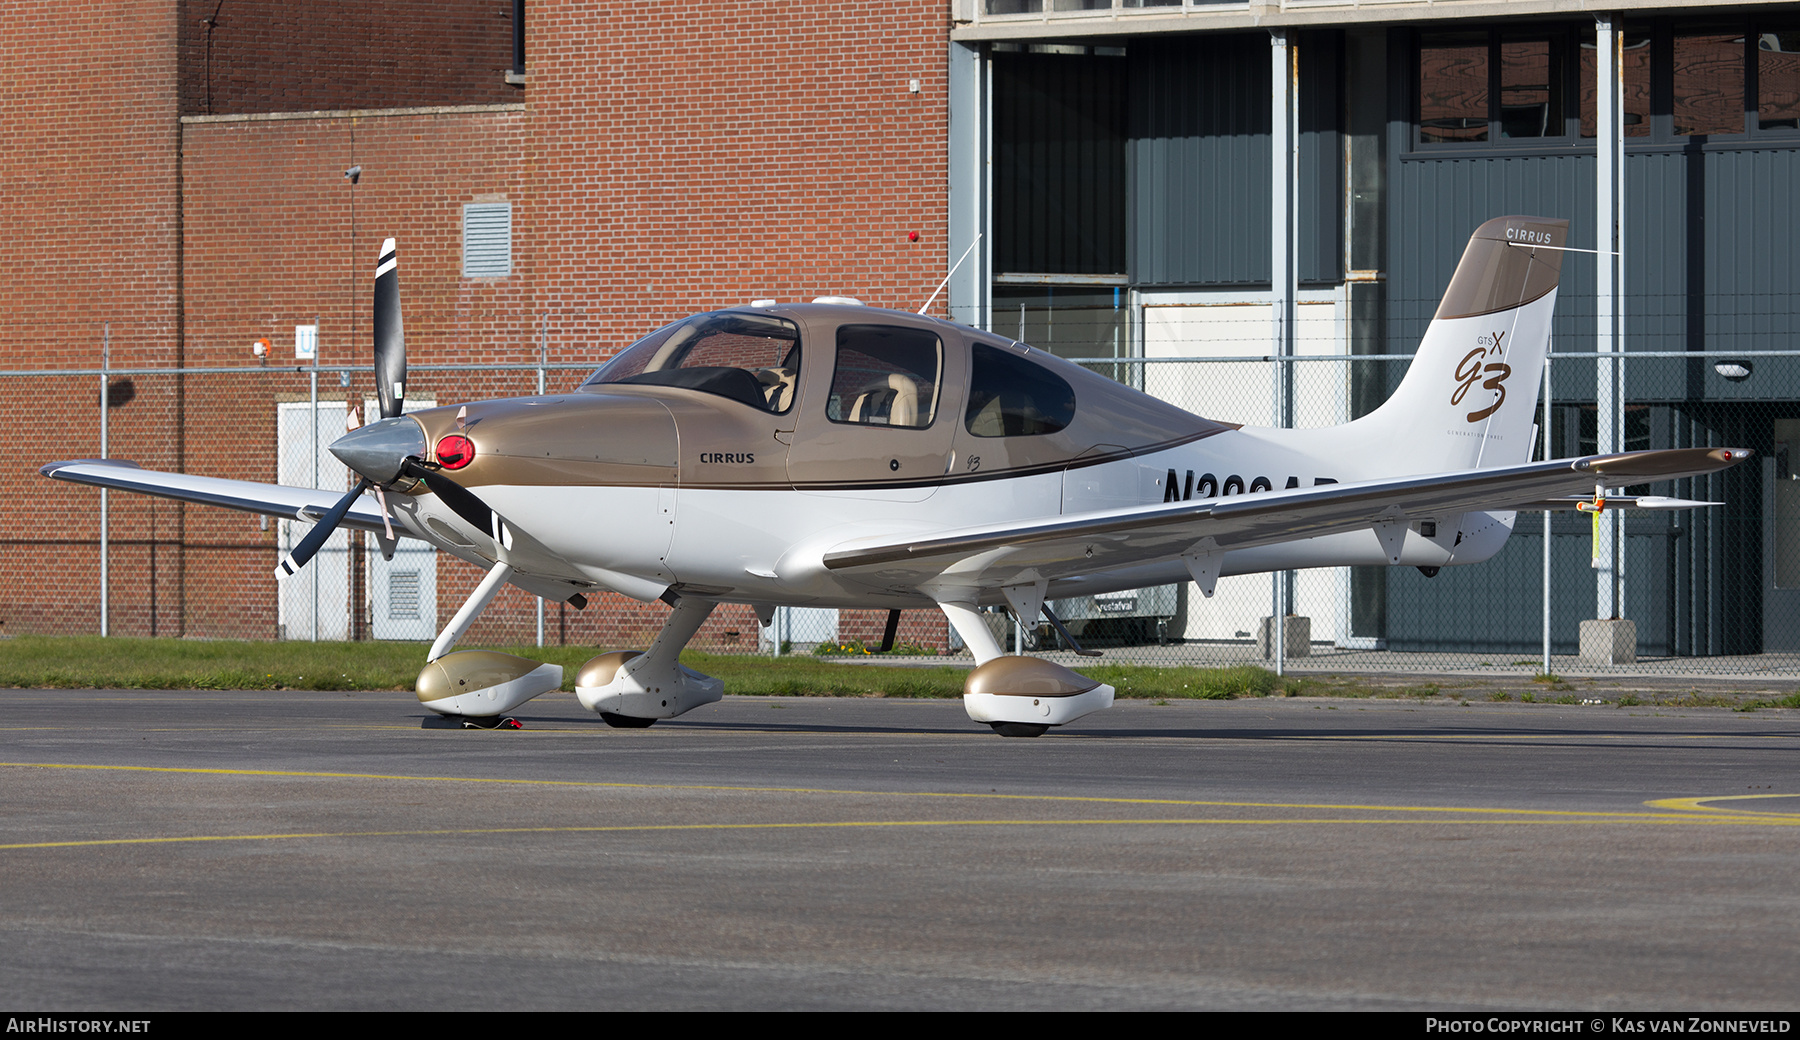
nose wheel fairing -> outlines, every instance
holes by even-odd
[[[417,696],[424,706],[443,715],[474,717],[498,716],[539,695],[560,688],[563,677],[563,667],[493,651],[465,650],[445,655],[428,663],[420,673],[417,684]]]

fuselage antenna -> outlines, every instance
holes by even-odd
[[[956,271],[972,252],[981,239],[982,234],[978,233],[974,240],[946,275],[944,279],[926,302],[916,313],[923,314],[927,311],[935,300],[938,294],[942,292]]]

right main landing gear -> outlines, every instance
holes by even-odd
[[[596,656],[581,666],[575,681],[576,695],[581,705],[597,713],[610,727],[641,728],[651,726],[657,719],[675,717],[701,705],[717,701],[722,697],[723,681],[686,668],[679,663],[678,654],[717,605],[710,601],[677,597],[668,621],[645,652],[617,651]]]

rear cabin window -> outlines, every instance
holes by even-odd
[[[967,431],[978,437],[1028,436],[1054,433],[1070,425],[1075,409],[1075,394],[1069,383],[1053,372],[1007,348],[977,343],[972,345],[970,391],[965,420]]]
[[[838,328],[834,374],[826,415],[834,422],[922,429],[930,426],[935,417],[943,352],[940,339],[926,330],[880,325],[845,325]]]
[[[801,354],[798,326],[774,316],[725,312],[697,316],[657,331],[632,345],[595,373],[582,385],[632,384],[688,388],[726,397],[757,409],[779,414],[791,410],[796,392]]]

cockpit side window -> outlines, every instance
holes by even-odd
[[[620,353],[582,385],[628,384],[682,387],[720,395],[761,410],[783,415],[792,408],[797,388],[801,353],[798,326],[784,319],[768,315],[723,312],[698,316],[659,330]]]
[[[838,328],[834,375],[826,413],[832,422],[924,429],[933,423],[938,400],[943,351],[941,340],[928,330],[878,325],[845,325]]]
[[[1076,402],[1071,384],[1054,373],[1007,348],[978,343],[972,344],[970,390],[964,424],[970,433],[981,438],[1050,434],[1064,429],[1072,421]]]

